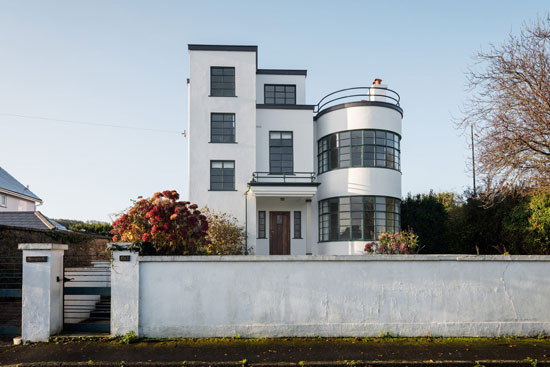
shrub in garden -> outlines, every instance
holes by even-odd
[[[240,255],[246,253],[246,232],[243,226],[239,225],[236,217],[230,214],[223,212],[216,212],[207,207],[205,207],[200,210],[206,216],[209,226],[207,236],[208,243],[206,246],[206,253],[210,255]]]
[[[135,205],[113,222],[112,241],[132,242],[141,255],[196,255],[205,253],[208,244],[207,235],[208,225],[207,218],[197,209],[197,205],[186,201],[179,201],[179,195],[176,190],[155,193],[152,198],[135,201]]]
[[[366,253],[387,254],[404,254],[415,253],[418,249],[418,237],[413,231],[403,231],[399,233],[383,233],[378,236],[379,242],[372,241],[366,244],[364,250]]]
[[[101,222],[93,222],[79,222],[69,226],[67,228],[72,231],[78,232],[91,233],[100,235],[104,236],[108,236],[113,227],[109,223]]]
[[[402,201],[401,212],[401,220],[402,228],[411,228],[420,238],[420,245],[426,253],[445,253],[450,252],[447,237],[447,228],[449,217],[449,212],[454,205],[455,199],[452,193],[435,193],[431,191],[427,194],[420,194],[413,196],[410,194]]]

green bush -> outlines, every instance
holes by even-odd
[[[206,239],[209,241],[205,248],[206,254],[211,255],[241,255],[246,253],[246,232],[243,226],[240,226],[236,218],[228,213],[214,211],[207,207],[200,209],[205,216],[209,224]]]
[[[446,193],[435,194],[431,192],[426,195],[409,196],[402,203],[402,228],[410,228],[418,234],[423,253],[503,254],[550,254],[550,194],[538,194],[531,196],[516,192],[498,196],[488,202],[475,197],[470,192],[464,193],[464,201],[457,195]]]

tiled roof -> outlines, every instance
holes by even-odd
[[[39,197],[32,192],[17,180],[1,167],[0,168],[0,189],[7,190],[18,194],[26,196],[37,201],[43,201]]]
[[[6,212],[0,212],[0,225],[29,228],[40,229],[50,229],[67,230],[65,227],[43,215],[43,214],[38,211],[33,212],[31,211],[18,211],[16,212],[8,211]]]

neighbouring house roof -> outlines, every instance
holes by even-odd
[[[68,231],[65,227],[53,220],[45,216],[39,211],[26,211],[7,211],[5,212],[0,212],[0,225],[4,225],[8,226],[29,228],[40,229],[46,229],[53,230],[51,229],[63,230]]]
[[[1,167],[0,168],[0,190],[9,194],[12,193],[16,196],[23,196],[23,197],[36,202],[43,202],[40,198],[31,191],[17,180]]]

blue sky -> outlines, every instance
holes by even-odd
[[[187,191],[187,140],[179,133],[187,128],[187,111],[188,43],[235,44],[259,45],[259,68],[308,68],[307,102],[313,104],[326,94],[341,88],[369,85],[376,76],[400,94],[404,112],[402,150],[403,194],[436,191],[464,191],[472,183],[467,167],[468,151],[465,138],[453,127],[452,116],[460,117],[460,107],[467,98],[464,73],[471,62],[471,56],[483,46],[504,41],[509,33],[518,31],[523,23],[546,13],[550,8],[547,1],[257,1],[73,1],[53,1],[0,0],[0,165],[45,200],[40,211],[53,218],[109,220],[111,215],[128,207],[131,199],[165,189],[175,189],[185,195]],[[163,132],[102,127],[18,117],[13,115],[31,116],[171,131]]]

